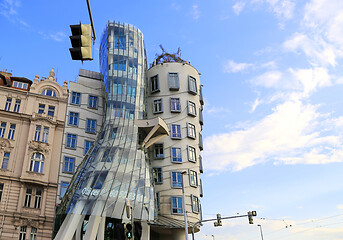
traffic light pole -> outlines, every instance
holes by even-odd
[[[197,225],[204,222],[217,221],[217,218],[213,219],[211,219],[201,220],[195,223],[194,224],[192,228],[192,240],[195,240],[194,234],[194,230]],[[245,215],[232,216],[228,217],[223,217],[220,219],[230,219],[244,217],[250,216],[247,214]]]
[[[93,34],[93,44],[96,38],[95,30],[94,26],[93,21],[91,10],[89,0],[85,0],[87,1],[88,10],[90,18],[91,25]]]

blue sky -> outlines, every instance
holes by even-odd
[[[343,183],[342,179],[343,139],[343,76],[342,72],[343,44],[343,0],[249,0],[129,1],[90,1],[97,35],[93,61],[82,64],[70,59],[69,24],[89,23],[86,1],[0,0],[0,28],[2,34],[0,44],[0,69],[11,69],[14,75],[33,79],[35,75],[47,76],[53,66],[59,83],[76,80],[79,68],[99,71],[98,55],[99,41],[108,19],[134,24],[144,32],[149,64],[158,52],[161,43],[168,52],[175,52],[181,47],[183,59],[191,61],[201,74],[205,100],[204,121],[204,147],[203,156],[205,172],[202,176],[205,196],[202,200],[204,218],[212,218],[218,212],[225,216],[244,214],[251,209],[259,212],[254,225],[249,225],[246,218],[224,221],[222,227],[214,228],[212,224],[204,224],[201,232],[197,234],[198,239],[211,239],[210,235],[215,234],[215,239],[242,240],[258,239],[260,235],[257,224],[261,224],[266,239],[318,240],[323,239],[337,240],[343,238]]]

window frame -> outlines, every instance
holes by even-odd
[[[13,140],[14,138],[15,131],[16,127],[16,124],[10,124],[8,135],[8,139]]]
[[[49,88],[48,88],[44,90],[43,91],[41,94],[46,96],[53,97],[57,97],[56,92],[53,90]],[[52,94],[47,94],[50,93]]]
[[[99,97],[94,95],[88,95],[88,108],[94,109],[98,109],[98,105]]]
[[[84,142],[84,157],[88,152],[91,147],[92,147],[94,143],[94,141],[90,141],[85,139]],[[88,148],[88,150],[87,147],[87,145],[89,145]],[[87,150],[86,152],[86,148]],[[87,144],[88,143],[90,144]]]
[[[173,112],[180,113],[181,111],[181,103],[180,98],[176,98],[172,97],[170,99],[170,111]]]
[[[13,112],[15,112],[19,113],[20,108],[21,104],[21,99],[16,99],[14,106]]]
[[[174,215],[180,215],[184,213],[183,204],[183,197],[181,196],[177,196],[173,195],[175,196],[171,196],[171,214]],[[176,208],[175,207],[174,209],[173,199],[177,200],[176,201],[177,206],[175,206]],[[174,210],[175,208],[176,212],[174,212]],[[180,201],[181,199],[181,203]],[[180,205],[182,206],[179,206]],[[179,211],[180,210],[182,211]]]
[[[4,110],[6,111],[10,111],[11,106],[12,102],[12,98],[11,97],[7,97]]]
[[[68,120],[68,125],[75,126],[77,127],[79,124],[79,120],[80,114],[79,112],[69,111]],[[76,119],[76,124],[75,122]]]
[[[170,148],[171,150],[171,162],[174,163],[182,163],[182,149],[179,147],[172,147]],[[175,151],[175,158],[174,155],[174,149]],[[178,153],[180,154],[178,157]]]
[[[187,153],[188,161],[193,162],[195,163],[197,160],[196,153],[197,155],[196,149],[195,147],[188,145],[187,148]],[[192,157],[194,154],[194,160]]]
[[[49,134],[49,127],[44,127],[42,133],[42,142],[47,143],[48,142]]]
[[[0,138],[4,138],[7,125],[7,122],[1,122],[0,125]]]
[[[196,78],[192,77],[193,76],[188,76],[188,92],[192,94],[192,95],[196,95],[198,91]]]
[[[20,226],[19,233],[19,240],[26,240],[27,228],[27,226]]]
[[[163,184],[163,168],[161,167],[154,167],[153,169],[153,173],[154,183],[157,184]]]
[[[188,122],[187,125],[187,137],[189,138],[196,139],[196,129],[195,124]]]
[[[80,106],[81,104],[81,100],[82,94],[80,92],[72,91],[71,94],[70,104],[75,105],[76,105]]]
[[[60,198],[61,200],[64,196],[67,190],[67,187],[68,189],[70,183],[68,182],[61,181],[60,190]],[[65,185],[62,184],[66,184],[66,188]]]
[[[188,100],[187,103],[187,114],[194,117],[197,116],[196,109],[196,104],[192,101]],[[193,109],[194,109],[194,114],[193,111],[190,110]]]
[[[40,209],[41,207],[42,198],[43,194],[43,190],[39,188],[35,188],[34,201],[34,203],[33,208],[36,209]],[[40,191],[40,194],[38,194],[38,191]]]
[[[5,152],[7,151],[3,152],[3,156],[2,160],[1,169],[5,169],[7,170],[9,165],[10,157],[10,152]]]
[[[197,215],[200,211],[200,204],[199,197],[195,196],[196,195],[191,194],[191,201],[192,211],[193,213],[197,213]],[[196,203],[196,208],[194,207],[194,203]],[[197,201],[194,201],[195,200]]]
[[[151,93],[155,93],[160,91],[159,78],[158,74],[155,75],[151,77],[150,78],[150,91]]]
[[[179,171],[171,171],[171,188],[182,188],[183,181],[181,172]],[[174,179],[174,173],[175,175],[175,182]]]
[[[62,172],[64,173],[73,174],[75,169],[75,165],[76,159],[75,157],[64,156],[63,165],[63,167]],[[70,167],[72,168],[70,171]]]
[[[40,138],[42,130],[42,126],[40,125],[36,125],[35,133],[34,137],[34,141],[40,141]]]
[[[37,113],[40,114],[44,114],[45,110],[45,106],[47,105],[39,103],[38,109]]]
[[[162,143],[155,143],[153,149],[153,158],[156,159],[163,159],[165,157],[164,144]],[[157,155],[157,151],[159,152]]]
[[[29,208],[31,207],[31,203],[33,192],[33,188],[26,187],[24,202],[24,207]],[[30,189],[30,193],[29,191]]]
[[[153,102],[152,101],[153,105],[153,112],[154,114],[163,113],[163,100],[162,98],[159,98],[157,99],[152,100]]]
[[[34,152],[31,156],[30,160],[29,171],[31,172],[43,174],[44,166],[45,156],[42,154],[38,152]],[[38,166],[38,169],[35,168]],[[42,157],[37,157],[40,156]]]
[[[66,134],[66,139],[65,148],[72,149],[74,149],[74,151],[77,147],[77,134],[69,133]]]
[[[181,125],[179,124],[171,124],[170,131],[171,132],[170,137],[173,139],[180,139],[182,138],[181,129]],[[177,131],[174,131],[175,130]]]
[[[168,72],[168,82],[169,90],[174,91],[178,91],[180,88],[179,73],[175,72]],[[171,82],[174,81],[176,82]],[[175,87],[174,85],[175,83]]]
[[[4,188],[4,183],[0,183],[0,202],[1,202]]]
[[[53,117],[54,117],[55,113],[56,107],[52,105],[49,105],[48,107],[48,111],[47,115]]]
[[[189,182],[190,186],[194,187],[198,187],[199,186],[198,175],[196,171],[194,170],[189,169]]]
[[[97,130],[97,121],[98,120],[94,119],[87,118],[86,121],[86,125],[85,132],[89,133],[96,134]]]

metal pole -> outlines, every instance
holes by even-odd
[[[183,175],[187,173],[186,171],[182,172],[181,171],[182,181],[182,187],[183,203],[183,210],[184,214],[185,230],[185,240],[188,240],[188,229],[187,220],[186,209],[185,200],[184,185],[184,180]]]
[[[94,42],[96,38],[95,31],[93,21],[91,10],[89,0],[85,0],[87,1],[88,10],[90,18],[91,24],[93,35],[93,40]]]
[[[262,240],[264,239],[263,236],[262,230],[262,226],[259,224],[260,225],[256,225],[260,227],[260,231]]]

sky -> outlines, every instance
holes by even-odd
[[[97,38],[94,49],[94,61],[87,62],[72,61],[70,56],[69,25],[89,22],[86,0],[67,1],[23,0],[0,0],[0,69],[12,70],[14,76],[26,77],[33,80],[36,74],[46,78],[53,67],[60,85],[64,80],[76,81],[79,68],[99,71],[99,43],[107,22],[115,20],[137,26],[144,35],[149,65],[160,52],[160,43],[169,52],[176,52],[180,46],[183,60],[188,60],[201,74],[205,104],[203,133],[204,149],[202,153],[204,164],[203,182],[204,196],[201,200],[204,219],[215,218],[216,213],[221,213],[222,217],[241,215],[255,209],[258,214],[251,226],[246,217],[223,221],[223,227],[214,227],[212,223],[206,223],[196,235],[196,239],[204,240],[213,238],[227,240],[260,240],[260,224],[265,240],[287,239],[292,240],[343,240],[343,108],[343,68],[343,0],[337,0],[174,0],[90,1],[92,10]]]

